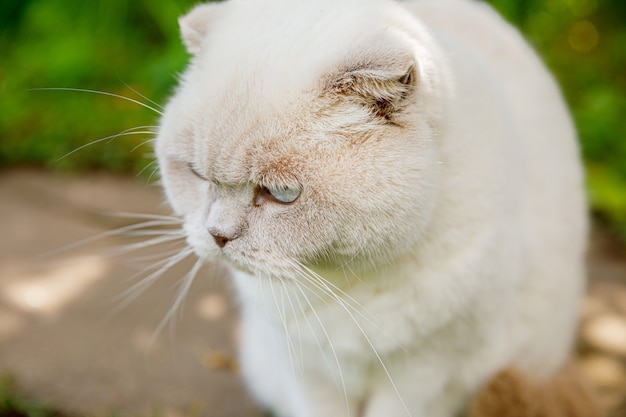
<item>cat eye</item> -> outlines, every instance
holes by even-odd
[[[285,204],[289,204],[294,202],[300,195],[302,191],[300,187],[274,186],[270,186],[266,187],[260,187],[260,188],[255,199],[255,204],[258,205],[267,200],[270,200],[278,203]]]
[[[286,204],[294,202],[299,196],[301,192],[300,188],[285,187],[279,186],[268,188],[269,193],[280,202]]]

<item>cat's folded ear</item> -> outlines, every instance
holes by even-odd
[[[185,46],[189,53],[196,54],[201,51],[203,41],[207,33],[208,28],[213,15],[215,14],[215,9],[219,7],[219,3],[206,3],[195,6],[190,12],[180,18],[179,19],[179,23],[182,39]]]
[[[417,63],[410,49],[384,42],[376,47],[358,53],[351,56],[326,78],[324,85],[325,94],[333,95],[353,101],[357,101],[361,104],[369,107],[374,115],[389,120],[393,120],[393,115],[402,109],[416,90],[418,82],[418,70]]]

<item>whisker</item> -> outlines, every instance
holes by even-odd
[[[291,293],[285,282],[281,280],[280,282],[283,287],[281,297],[283,292],[286,296],[286,297],[292,312],[292,317],[298,316],[297,311],[302,311],[302,307],[296,294],[295,296],[299,306],[300,306],[300,310],[296,310],[292,298]],[[296,318],[295,322],[296,324],[296,329],[300,355],[300,363],[303,357],[303,351],[302,336],[300,328],[299,322]]]
[[[328,280],[325,279],[311,269],[300,263],[296,263],[294,266],[305,273],[305,278],[312,277],[316,278],[323,290],[337,301],[343,303],[351,308],[356,313],[371,324],[376,326],[377,317],[368,310],[368,309],[340,288]],[[347,299],[344,299],[334,292],[337,291],[342,296]],[[367,314],[370,317],[366,317]]]
[[[353,256],[350,257],[350,258],[340,265],[338,269],[342,269],[347,268],[352,274],[355,278],[361,282],[362,282],[361,278],[355,273],[353,271],[350,267],[350,264],[352,264],[354,260],[361,256],[365,258],[368,258],[362,255],[366,254],[365,253],[365,248],[366,244],[364,241],[355,252]]]
[[[117,256],[161,244],[183,239],[186,237],[177,233],[176,235],[170,236],[171,235],[160,236],[140,242],[121,246],[115,250],[110,252],[112,255]]]
[[[172,235],[176,235],[181,237],[185,236],[183,231],[179,229],[175,229],[171,229],[157,230],[139,230],[127,232],[126,235],[132,237],[139,236]]]
[[[180,288],[172,305],[153,333],[148,344],[150,346],[154,345],[154,344],[168,322],[170,323],[173,316],[179,309],[183,303],[186,296],[187,295],[196,275],[205,262],[201,259],[198,259],[189,272],[182,279]],[[193,253],[190,248],[188,254]]]
[[[350,317],[355,325],[358,329],[373,352],[387,377],[402,406],[409,417],[411,417],[411,413],[403,399],[388,369],[371,340],[361,325],[348,307],[355,308],[349,304],[344,304],[343,300],[329,288],[327,284],[333,285],[329,281],[324,279],[313,271],[300,263],[302,273],[305,271],[309,273],[300,275],[309,282],[321,289],[328,290],[327,294],[331,296],[343,309]]]
[[[135,223],[117,228],[112,230],[108,230],[87,238],[79,240],[67,245],[60,247],[39,255],[40,258],[50,257],[65,252],[72,250],[84,245],[92,243],[111,237],[123,235],[125,233],[150,227],[161,226],[171,226],[181,223],[170,220],[164,220],[151,220],[139,223]]]
[[[137,174],[138,178],[139,177],[148,169],[152,167],[153,168],[148,177],[147,181],[150,182],[155,173],[158,172],[159,167],[158,165],[158,161],[154,160],[152,160],[152,161],[146,164]]]
[[[137,145],[130,150],[130,154],[134,152],[141,147],[147,144],[149,144],[155,142],[155,140],[154,138],[142,142]],[[151,134],[157,134],[154,132],[148,132]],[[147,132],[146,132],[144,133],[149,133]]]
[[[135,219],[143,219],[160,220],[169,221],[173,224],[177,223],[182,225],[182,219],[178,217],[170,215],[157,214],[151,213],[129,212],[110,212],[105,214],[110,217],[124,218]]]
[[[342,289],[304,265],[299,264],[301,268],[305,269],[308,273],[317,278],[318,281],[324,285],[335,300],[342,303],[351,308],[356,313],[384,335],[395,341],[404,352],[408,353],[408,350],[403,346],[391,335],[378,325],[377,321],[378,321],[377,317],[373,314],[364,306],[344,291]],[[342,296],[347,299],[342,298],[333,291],[334,289]],[[354,303],[354,306],[349,303]]]
[[[156,261],[161,261],[174,255],[180,252],[180,245],[175,243],[169,246],[177,245],[177,249],[166,252],[161,253],[142,256],[133,257],[132,261],[134,265],[135,264],[152,263]]]
[[[260,279],[256,280],[258,286],[260,290],[260,294],[264,295],[261,297],[263,306],[265,313],[267,316],[271,316],[270,310],[268,306],[267,300],[265,296],[266,291],[265,290],[264,285],[265,279]]]
[[[164,115],[162,111],[140,101],[118,94],[102,91],[90,89],[75,88],[63,87],[50,87],[46,88],[33,88],[28,91],[68,91],[89,93],[102,95],[109,96],[129,101],[139,105],[152,111],[160,115]]]
[[[294,364],[293,351],[294,349],[292,340],[288,329],[284,312],[284,303],[280,305],[277,298],[273,283],[274,283],[274,279],[270,279],[270,288],[275,305],[276,306],[286,339],[287,347],[287,351],[289,358],[294,379],[296,379],[296,368],[300,369],[298,364]]]
[[[343,392],[347,410],[347,415],[351,415],[350,408],[345,380],[339,359],[331,339],[321,319],[317,313],[314,307],[298,282],[294,281],[296,287],[300,292],[320,326],[329,344],[332,355],[336,365],[340,380],[341,388]],[[330,371],[330,364],[328,361],[319,341],[315,335],[316,342],[327,366]],[[314,335],[315,333],[307,318],[306,320],[308,325]],[[319,295],[312,291],[313,294],[321,298]]]
[[[93,243],[109,238],[119,236],[144,229],[155,227],[172,227],[181,224],[181,220],[175,217],[155,214],[133,213],[128,213],[118,212],[116,213],[104,213],[110,217],[114,217],[147,220],[140,222],[134,223],[99,233],[93,236],[78,240],[69,244],[49,251],[39,255],[39,258],[47,258]],[[171,228],[166,230],[168,232],[176,229]],[[181,230],[181,237],[183,233]]]
[[[101,138],[90,142],[85,144],[78,147],[58,158],[57,157],[56,163],[75,153],[90,146],[100,143],[104,141],[111,141],[117,138],[124,136],[135,135],[154,134],[154,132],[145,130],[137,130],[147,128],[144,126],[139,126],[141,127],[130,128],[116,134]]]
[[[150,166],[154,166],[154,168],[148,177],[147,181],[149,182],[152,181],[153,176],[158,175],[160,166],[159,165],[156,160],[149,164],[147,165]]]
[[[149,102],[157,107],[161,110],[164,110],[164,106],[157,102],[149,98],[132,87],[126,83],[122,81],[123,85],[145,100]]]
[[[314,271],[300,263],[300,266],[319,281],[324,286],[326,291],[338,302],[343,304],[347,307],[350,307],[353,311],[355,313],[366,321],[385,336],[396,342],[400,349],[407,353],[409,352],[401,343],[397,341],[395,337],[389,333],[377,323],[377,317],[373,314],[364,306],[340,288]],[[341,294],[337,295],[333,290],[333,288]],[[348,300],[346,300],[339,295],[343,295]],[[355,306],[351,304],[353,302]]]
[[[127,281],[137,281],[114,298],[114,301],[122,300],[125,301],[129,299],[134,300],[146,290],[150,287],[164,274],[171,268],[184,259],[192,254],[192,250],[179,250],[173,255],[167,258],[150,264],[146,266],[139,271],[129,277],[124,278]]]
[[[150,265],[128,278],[128,280],[133,280],[150,271],[154,271],[126,289],[112,300],[119,303],[109,314],[109,317],[116,315],[155,283],[161,276],[175,265],[194,253],[192,249],[187,248],[180,251],[175,255],[156,263]]]

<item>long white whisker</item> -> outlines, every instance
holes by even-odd
[[[164,110],[164,106],[163,106],[159,103],[149,98],[124,82],[122,83],[129,89],[139,96],[146,100],[157,107],[161,110]]]
[[[402,406],[409,417],[411,417],[411,413],[403,399],[387,367],[366,332],[347,306],[344,303],[342,299],[331,290],[329,294],[333,297],[344,310],[349,315],[353,322],[361,333],[377,359],[388,379]],[[315,281],[323,288],[329,290],[328,284],[332,284],[327,280],[325,280],[313,271],[301,264],[302,270],[300,271],[307,271],[310,275],[306,274],[302,274],[302,277],[307,279],[311,283],[315,285]]]
[[[154,238],[131,244],[120,246],[116,250],[112,251],[112,255],[119,255],[124,254],[160,244],[184,239],[185,237],[181,234],[168,235],[161,234]]]
[[[175,229],[153,230],[145,230],[141,230],[131,231],[124,234],[131,237],[142,236],[156,236],[171,235],[175,235],[181,237],[186,237],[183,231],[179,229]]]
[[[148,177],[147,181],[152,181],[152,178],[160,172],[159,165],[157,164],[155,164],[155,168],[152,171]]]
[[[317,313],[314,307],[302,289],[301,285],[296,281],[294,281],[296,287],[300,292],[320,326],[324,335],[328,341],[331,352],[335,362],[340,379],[341,388],[343,392],[347,410],[347,415],[351,415],[350,408],[345,380],[339,359],[331,339],[321,319]],[[325,354],[323,354],[323,350],[317,336],[315,336],[316,342],[322,354],[328,368],[330,369],[330,364],[327,359]],[[313,334],[316,335],[307,318],[307,323]],[[319,297],[319,295],[309,289],[313,294]]]
[[[332,298],[343,305],[352,309],[352,311],[365,320],[384,335],[397,342],[395,338],[378,325],[376,316],[371,313],[368,309],[340,288],[314,271],[299,262],[297,266],[303,270],[312,277],[315,277],[317,281]],[[404,351],[408,352],[405,347],[398,342],[399,347]],[[336,290],[339,294],[335,293]]]
[[[319,289],[323,291],[327,294],[334,300],[339,303],[345,308],[349,307],[352,311],[365,320],[384,335],[391,337],[388,333],[377,324],[377,318],[364,306],[340,288],[331,282],[325,279],[315,272],[301,263],[298,263],[293,266],[301,271],[301,275],[308,280]],[[314,277],[315,281],[311,281],[310,277]],[[341,294],[339,295],[335,293],[335,290]],[[406,350],[402,345],[400,349]],[[346,298],[347,299],[342,298],[340,295]]]
[[[147,144],[155,142],[155,141],[154,137],[153,139],[146,140],[140,143],[134,147],[130,150],[131,153],[135,152],[137,149]],[[152,134],[156,134],[153,132],[149,133]]]
[[[144,166],[137,174],[139,178],[144,172],[145,171],[151,167],[155,167],[149,175],[147,181],[150,182],[155,173],[159,170],[158,161],[154,160]]]
[[[119,236],[132,231],[157,226],[169,226],[174,225],[178,222],[161,220],[152,220],[148,221],[135,223],[117,228],[112,230],[108,230],[87,238],[76,241],[72,243],[52,250],[40,255],[41,258],[50,257],[76,248],[81,246],[115,236]],[[178,221],[179,225],[180,221]]]
[[[135,219],[141,219],[158,220],[169,221],[173,224],[181,224],[182,220],[181,218],[169,215],[155,214],[151,213],[129,212],[110,212],[105,214],[110,217],[124,218]]]
[[[292,299],[287,283],[281,280],[280,282],[283,287],[283,291],[281,291],[281,299],[286,296],[289,305],[291,309],[292,315],[295,319],[297,337],[299,345],[299,353],[300,351],[299,360],[297,361],[298,369],[301,379],[304,379],[302,370],[301,365],[303,357],[303,353],[302,336],[299,323],[297,319],[298,314],[292,301]],[[294,347],[294,355],[296,355],[295,346]],[[297,294],[296,297],[297,300]]]
[[[155,161],[152,163],[154,166],[154,168],[148,177],[147,181],[149,182],[152,181],[153,176],[157,175],[159,172],[160,165]],[[147,165],[150,166],[150,164]]]
[[[121,294],[116,297],[116,299],[120,299],[124,298],[131,293],[133,293],[136,288],[144,286],[146,284],[151,285],[150,283],[167,271],[167,270],[192,254],[193,250],[189,248],[184,248],[184,249],[176,251],[175,255],[173,255],[162,260],[147,266],[138,272],[125,279],[129,281],[132,281],[143,275],[147,272],[153,270],[154,272],[142,278],[130,287],[124,290]]]
[[[177,249],[166,252],[161,253],[142,256],[133,257],[132,262],[136,264],[147,263],[159,262],[163,261],[180,252],[181,250],[179,246]]]
[[[363,283],[363,281],[359,275],[354,272],[350,265],[352,264],[354,260],[361,256],[368,258],[364,256],[365,251],[364,249],[366,244],[364,241],[355,252],[355,254],[347,260],[340,265],[339,265],[338,269],[340,269],[345,273],[345,269],[348,269],[352,276],[358,280],[359,282]]]
[[[294,348],[292,340],[287,325],[286,319],[284,313],[284,303],[280,304],[278,303],[278,299],[276,295],[275,289],[273,284],[274,280],[270,278],[270,288],[272,295],[283,329],[286,339],[287,347],[287,351],[289,359],[294,380],[296,379],[296,368],[300,369],[299,368],[299,364],[295,364],[293,356],[294,354]]]
[[[146,127],[137,127],[125,130],[116,134],[104,137],[90,142],[80,146],[67,153],[60,157],[56,160],[57,162],[81,150],[93,145],[106,141],[111,141],[117,138],[125,136],[134,135],[142,135],[149,134],[153,135],[155,133],[151,131],[141,130],[137,130],[137,129]]]
[[[114,301],[118,301],[118,305],[109,313],[109,316],[115,315],[125,308],[134,300],[151,286],[166,272],[175,265],[192,254],[194,250],[186,248],[178,252],[178,254],[151,265],[150,265],[127,279],[133,280],[149,271],[155,270],[125,290],[114,299]]]
[[[97,90],[77,88],[61,87],[53,87],[51,88],[33,88],[28,91],[69,91],[89,93],[102,95],[109,96],[129,101],[151,110],[160,115],[163,115],[163,112],[149,105],[137,100],[121,95]]]
[[[173,304],[155,330],[152,335],[149,342],[149,346],[153,345],[167,323],[170,322],[174,314],[178,311],[187,295],[196,275],[205,262],[199,258],[191,269],[181,281],[181,286],[177,294]],[[193,250],[189,250],[190,254]]]

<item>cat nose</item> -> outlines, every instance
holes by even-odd
[[[215,243],[221,248],[222,248],[230,241],[234,239],[234,237],[232,237],[226,236],[226,234],[222,232],[218,231],[214,229],[209,229],[209,232],[214,239]]]

